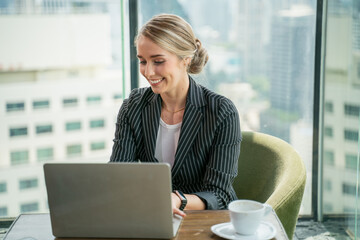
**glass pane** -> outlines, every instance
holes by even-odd
[[[105,149],[105,142],[103,141],[99,141],[101,142],[92,142],[91,145],[91,150],[93,150],[93,151]]]
[[[114,100],[117,100],[122,99],[122,94],[120,93],[115,93],[113,96]]]
[[[66,107],[73,107],[77,106],[78,102],[78,99],[76,98],[67,98],[63,100],[63,106]]]
[[[45,148],[41,148],[37,149],[37,160],[39,161],[43,161],[52,160],[54,157],[54,151],[52,147],[49,147]]]
[[[50,105],[49,100],[41,100],[37,101],[33,101],[33,108],[36,109],[45,109],[50,107]]]
[[[24,213],[35,212],[39,210],[39,204],[38,202],[35,202],[31,203],[21,204],[20,209],[21,213]]]
[[[100,120],[91,120],[90,123],[90,128],[103,128],[105,125],[105,121],[102,119],[98,119]]]
[[[129,88],[130,72],[128,57],[128,23],[127,0],[103,0],[99,1],[89,0],[15,0],[0,0],[0,146],[0,217],[16,217],[22,212],[48,212],[43,170],[43,164],[47,162],[108,162],[112,149],[117,114],[122,102],[122,96],[126,97],[125,88]],[[90,127],[90,121],[101,120],[93,123],[95,130]],[[37,178],[37,183],[29,180]]]
[[[231,99],[239,111],[242,130],[251,130],[267,133],[278,137],[292,144],[302,157],[307,169],[307,184],[300,214],[311,214],[311,194],[312,160],[314,61],[315,26],[316,1],[294,1],[290,0],[280,1],[246,0],[223,1],[213,0],[140,0],[139,23],[141,25],[154,15],[162,13],[171,13],[179,15],[191,24],[195,33],[209,53],[209,61],[202,74],[194,77],[198,83]],[[149,86],[142,76],[140,80],[140,86]]]
[[[94,104],[100,104],[102,99],[101,96],[88,96],[87,98],[87,102],[89,105]]]
[[[27,127],[18,127],[14,128],[10,128],[9,131],[9,135],[10,137],[21,136],[26,136],[28,134],[28,130]]]
[[[7,207],[0,207],[0,217],[4,217],[8,215]]]
[[[81,144],[76,144],[72,145],[68,145],[66,149],[67,155],[68,157],[72,157],[81,156],[82,151],[82,147]]]
[[[66,130],[69,131],[80,130],[81,128],[81,122],[77,122],[77,121],[75,122],[70,122],[66,123]]]
[[[25,106],[24,102],[17,102],[15,103],[7,103],[6,106],[6,111],[8,112],[23,111],[25,110]]]
[[[20,180],[19,184],[19,188],[20,190],[25,189],[35,188],[38,187],[38,179],[28,179],[26,180]]]
[[[332,0],[328,0],[327,18],[324,83],[325,89],[324,134],[323,138],[324,150],[324,158],[323,175],[324,179],[323,206],[323,210],[324,214],[339,214],[343,215],[348,223],[348,232],[356,238],[360,236],[356,228],[359,174],[359,126],[360,118],[359,114],[360,104],[360,76],[359,72],[360,66],[360,6],[359,1],[353,0],[342,1]],[[326,164],[329,151],[333,152],[333,165]],[[330,190],[328,187],[329,181],[333,187]],[[331,135],[329,129],[333,130]],[[329,204],[333,207],[328,208]]]
[[[21,151],[12,151],[10,154],[10,161],[11,165],[25,164],[29,162],[29,151],[27,150],[23,150]]]
[[[8,192],[7,191],[7,184],[5,182],[1,182],[0,185],[0,193]]]
[[[40,125],[36,126],[36,133],[39,134],[50,133],[54,130],[53,129],[51,124],[46,124],[48,125]]]

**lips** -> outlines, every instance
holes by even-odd
[[[149,82],[153,85],[155,85],[159,83],[163,80],[165,79],[163,77],[162,79],[152,80],[149,79]]]

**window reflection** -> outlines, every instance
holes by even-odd
[[[23,102],[18,102],[14,103],[8,103],[6,104],[6,108],[7,112],[23,111],[24,111],[25,107],[25,103]]]
[[[121,35],[121,3],[126,1],[103,0],[99,1],[87,0],[38,0],[34,1],[22,0],[0,0],[0,7],[0,104],[0,217],[16,217],[20,212],[48,211],[42,165],[48,161],[57,162],[85,161],[108,162],[111,151],[116,115],[122,103],[123,89],[123,76],[128,77],[129,73],[121,73],[128,53],[121,53],[122,39],[127,41],[128,37]]]
[[[111,151],[114,122],[123,96],[121,66],[122,62],[119,3],[115,1],[59,1],[55,0],[17,1],[4,0],[0,4],[0,30],[4,45],[0,45],[0,99],[3,104],[0,108],[1,133],[0,156],[0,216],[16,216],[19,212],[38,211],[47,211],[45,197],[39,189],[45,189],[42,181],[36,189],[30,189],[33,199],[28,202],[22,202],[21,195],[10,195],[10,186],[18,184],[19,179],[42,175],[42,162],[47,161],[72,161],[76,159],[86,160],[92,158],[106,162]],[[233,1],[198,0],[140,0],[140,25],[155,14],[166,12],[178,14],[191,23],[196,33],[210,53],[210,60],[203,75],[195,77],[199,83],[232,99],[240,113],[242,129],[260,131],[277,136],[289,142],[298,150],[306,164],[308,179],[301,214],[310,213],[311,207],[312,135],[314,43],[316,1],[291,1],[239,0]],[[340,1],[328,0],[326,62],[325,70],[324,141],[323,161],[324,165],[324,213],[355,213],[355,198],[357,179],[360,99],[360,4],[353,0]],[[45,28],[49,21],[63,27],[59,28]],[[21,37],[14,36],[12,29],[16,26]],[[28,28],[34,29],[31,36],[25,35]],[[11,202],[4,200],[5,195],[11,197]],[[78,34],[71,36],[69,29]],[[36,135],[37,131],[48,133]],[[142,79],[141,85],[146,86]]]
[[[210,58],[203,74],[194,77],[199,83],[231,99],[239,111],[242,130],[250,130],[264,132],[281,138],[293,145],[301,155],[306,165],[308,178],[301,214],[310,214],[311,208],[311,193],[313,106],[315,27],[316,1],[291,1],[240,0],[232,1],[202,0],[193,1],[189,0],[158,0],[152,1],[140,0],[139,23],[141,25],[155,14],[165,13],[173,13],[181,16],[191,24],[197,36],[209,52]],[[141,86],[147,86],[146,81],[141,77]]]
[[[45,109],[50,107],[50,103],[49,100],[36,100],[34,101],[33,102],[33,109]]]
[[[360,118],[359,112],[360,100],[360,76],[357,74],[359,70],[360,52],[359,44],[360,42],[360,6],[359,1],[351,0],[344,1],[328,0],[326,39],[325,80],[324,84],[325,88],[325,109],[329,109],[328,103],[332,103],[332,111],[324,111],[324,118],[325,132],[327,131],[325,126],[331,126],[333,130],[334,138],[324,137],[324,149],[333,151],[334,164],[331,167],[326,164],[326,151],[324,157],[324,179],[329,179],[334,187],[329,191],[324,191],[323,195],[324,203],[323,208],[324,214],[345,214],[346,218],[348,222],[349,230],[354,235],[357,231],[360,237],[355,225],[357,216],[355,211],[357,207],[357,201],[356,196],[358,181],[359,149],[358,149]],[[332,207],[328,208],[329,203]]]

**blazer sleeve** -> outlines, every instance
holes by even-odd
[[[240,122],[237,110],[231,102],[230,104],[222,104],[220,112],[220,116],[224,116],[223,119],[217,128],[209,156],[209,161],[206,167],[206,170],[204,178],[204,186],[203,191],[195,193],[197,196],[206,201],[207,209],[225,209],[231,201],[237,198],[234,190],[232,186],[234,180],[237,175],[238,164],[238,160],[240,152],[241,137]]]
[[[110,158],[110,162],[132,162],[136,160],[136,148],[134,136],[133,131],[129,123],[129,119],[128,115],[130,111],[131,106],[132,98],[135,92],[133,91],[129,98],[124,100],[117,117],[115,136],[113,140],[114,144],[113,143],[112,153]]]

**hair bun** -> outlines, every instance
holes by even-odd
[[[206,64],[209,58],[207,51],[202,45],[201,41],[197,38],[195,40],[196,48],[195,53],[189,66],[188,71],[189,73],[193,74],[197,74],[201,72],[203,68]]]

